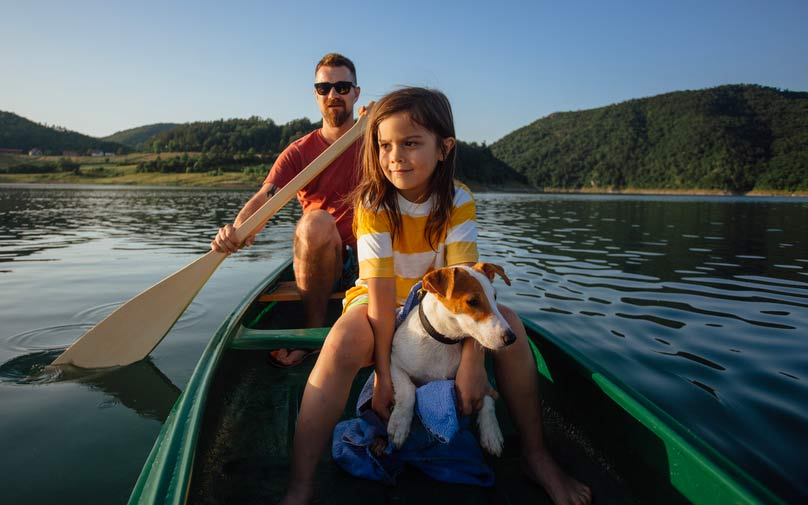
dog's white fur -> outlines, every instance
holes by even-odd
[[[506,282],[510,283],[499,266],[479,262],[473,267],[460,266],[444,268],[444,272],[430,276],[433,272],[424,277],[424,283],[427,293],[421,302],[427,319],[438,332],[450,339],[459,341],[466,337],[473,338],[487,349],[497,350],[513,342],[515,337],[508,324],[498,309],[492,284],[494,273],[501,275]],[[404,443],[409,433],[414,410],[416,387],[430,381],[451,379],[455,378],[461,359],[461,344],[447,345],[432,338],[422,326],[417,308],[414,308],[395,332],[392,343],[391,362],[391,376],[394,389],[395,405],[388,423],[388,436],[397,448]],[[478,418],[481,445],[489,454],[500,455],[503,447],[503,438],[495,413],[493,397],[485,396]],[[460,269],[472,276],[476,283],[464,279],[464,289],[453,289],[445,284],[452,284],[456,272],[448,272],[452,269]],[[487,302],[474,307],[458,302],[457,296],[469,298],[475,296],[479,303],[481,295]],[[469,286],[474,288],[470,294]]]

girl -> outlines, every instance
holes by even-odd
[[[397,306],[403,303],[411,287],[431,269],[456,264],[474,264],[477,260],[475,205],[469,189],[454,181],[456,143],[450,103],[441,92],[420,88],[405,88],[386,95],[372,107],[364,140],[362,180],[354,195],[355,210],[354,227],[357,235],[360,275],[355,287],[346,293],[343,313],[330,332],[307,383],[298,416],[293,448],[290,486],[282,503],[306,503],[311,495],[318,460],[344,408],[353,380],[361,367],[375,363],[376,370],[372,408],[383,418],[388,419],[394,403],[389,361]],[[495,354],[496,380],[523,440],[524,469],[532,479],[543,486],[555,503],[590,503],[590,490],[561,471],[544,446],[541,425],[537,371],[520,318],[511,310],[499,306],[517,336],[517,342]],[[488,388],[483,355],[470,338],[465,340],[455,386],[465,415],[479,408]]]

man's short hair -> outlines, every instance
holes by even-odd
[[[346,57],[338,53],[328,53],[320,60],[315,69],[315,74],[322,66],[333,67],[338,67],[343,66],[349,69],[353,77],[353,83],[357,84],[356,70],[352,61]]]

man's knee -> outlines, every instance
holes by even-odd
[[[339,236],[334,218],[327,212],[323,210],[314,210],[303,214],[297,225],[295,232],[295,246],[300,252],[316,250],[327,247],[331,247],[339,243]]]

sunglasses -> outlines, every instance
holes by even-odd
[[[327,82],[323,82],[315,83],[314,86],[317,93],[322,96],[328,95],[333,87],[340,95],[346,95],[356,85],[349,81],[340,81],[333,83]]]

